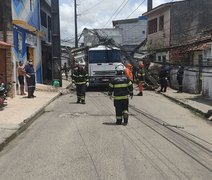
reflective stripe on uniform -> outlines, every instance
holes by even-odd
[[[79,85],[86,84],[86,82],[76,82],[75,84]]]
[[[113,88],[113,86],[110,82],[109,85],[109,87]]]
[[[128,110],[124,110],[123,113],[128,114]]]
[[[77,75],[73,74],[73,76],[78,78],[79,77],[84,77],[88,76],[88,74],[84,75]]]
[[[122,120],[122,116],[116,116],[117,121],[118,120]]]
[[[128,95],[124,96],[114,96],[114,100],[119,100],[128,99]]]
[[[127,84],[116,84],[115,83],[114,88],[124,88],[130,86]]]
[[[115,88],[124,88],[129,86],[133,84],[132,83],[130,80],[129,83],[121,84],[116,84],[112,86]],[[111,86],[110,85],[110,87],[111,87]]]

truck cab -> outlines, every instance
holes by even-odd
[[[108,47],[103,45],[99,45],[101,46],[93,47],[88,49],[88,66],[89,82],[89,86],[103,86],[108,85],[109,81],[115,76],[115,69],[116,65],[122,62],[122,57],[120,49],[115,47]]]

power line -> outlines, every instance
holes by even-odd
[[[94,8],[96,8],[96,6],[97,6],[106,0],[102,0],[93,5],[89,8],[86,9],[79,13],[79,14],[86,15],[86,12],[88,12]]]
[[[137,6],[137,8],[130,13],[126,18],[126,19],[130,17],[141,5],[146,1],[144,0]]]
[[[105,28],[107,25],[113,17],[113,16],[117,17],[115,15],[116,13],[120,13],[120,11],[124,6],[125,8],[125,6],[128,2],[130,0],[124,0],[121,4],[116,10],[106,23],[104,26]],[[125,4],[124,5],[124,3],[125,3]],[[122,8],[122,6],[123,6],[123,7]]]

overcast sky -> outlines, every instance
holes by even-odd
[[[112,20],[118,20],[136,18],[140,16],[147,11],[147,0],[76,0],[77,4],[77,9],[78,35],[80,35],[82,31],[85,27],[88,28],[112,28]],[[61,35],[61,39],[69,40],[69,42],[74,42],[74,33],[75,35],[74,26],[74,0],[60,0],[60,19]],[[174,1],[179,1],[177,0],[153,0],[153,8],[161,4]]]

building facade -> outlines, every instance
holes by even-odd
[[[42,53],[42,67],[43,81],[44,83],[48,83],[52,81],[52,39],[51,26],[52,22],[51,13],[51,1],[49,0],[40,0],[40,10],[41,26],[41,30],[43,33],[43,35],[41,39]]]
[[[146,13],[142,14],[147,17],[147,43],[140,48],[140,52],[143,49],[155,55],[153,61],[164,63],[168,63],[172,65],[171,80],[172,87],[176,87],[176,69],[178,69],[178,65],[183,65],[186,67],[186,71],[184,81],[184,91],[195,93],[202,93],[204,96],[211,97],[211,86],[212,82],[211,78],[212,52],[212,19],[210,18],[212,15],[212,1],[204,0],[183,0],[185,1],[174,2],[163,4],[153,9],[151,7]]]
[[[147,33],[146,31],[147,27],[147,18],[144,16],[139,16],[141,17],[130,19],[120,20],[116,20],[112,22],[115,29],[118,28],[122,30],[122,41],[121,45],[127,52],[132,53],[137,46],[146,39]]]
[[[25,1],[13,0],[12,3],[12,12],[13,34],[13,59],[17,65],[19,61],[23,61],[25,63],[30,59],[32,60],[36,71],[36,80],[38,83],[42,83],[42,68],[41,63],[42,65],[41,56],[41,38],[43,33],[40,30],[40,11],[39,13],[40,5],[39,0],[29,0]]]

